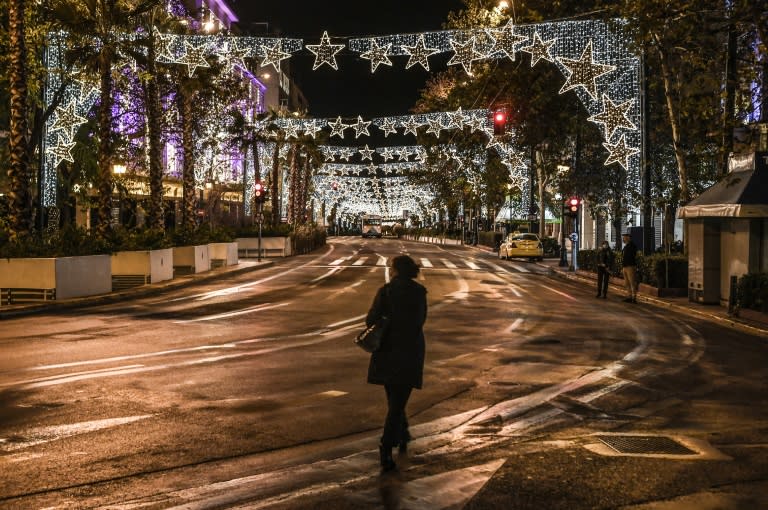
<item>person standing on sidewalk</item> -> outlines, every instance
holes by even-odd
[[[638,247],[632,240],[628,233],[625,233],[621,235],[624,243],[622,250],[622,272],[628,292],[628,296],[624,300],[624,302],[636,303],[637,289],[637,259]]]
[[[613,265],[613,253],[608,242],[609,241],[603,241],[600,248],[597,253],[597,298],[607,298],[607,292],[611,270]]]
[[[379,350],[372,353],[366,382],[384,386],[388,408],[379,447],[381,469],[386,472],[397,468],[392,456],[392,448],[397,445],[401,453],[407,452],[407,443],[411,440],[405,409],[413,388],[422,389],[425,354],[425,340],[423,329],[427,314],[426,289],[414,280],[419,272],[419,267],[413,259],[404,254],[391,259],[391,281],[379,289],[366,318],[366,323],[369,327],[386,314],[390,319],[389,328]]]

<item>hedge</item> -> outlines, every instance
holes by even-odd
[[[662,253],[656,253],[649,255],[638,254],[638,264],[637,271],[639,282],[659,288],[687,288],[688,272],[688,262],[687,257],[680,255],[669,255]],[[578,263],[580,269],[597,272],[597,250],[578,250]],[[620,251],[614,251],[614,263],[610,273],[615,276],[620,276],[622,267],[622,255]]]
[[[738,279],[737,290],[737,304],[739,308],[744,308],[756,310],[763,312],[768,312],[768,273],[756,273],[754,274],[747,274]]]

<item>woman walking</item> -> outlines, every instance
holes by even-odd
[[[392,456],[392,448],[397,445],[402,453],[407,452],[407,445],[411,438],[409,431],[405,408],[413,388],[421,389],[425,354],[425,343],[423,328],[427,313],[426,289],[414,280],[419,272],[419,266],[408,256],[402,255],[391,259],[391,281],[379,289],[366,318],[368,327],[384,316],[390,317],[389,329],[379,350],[372,353],[369,365],[367,383],[384,386],[388,408],[379,447],[381,471],[389,471],[397,468]]]

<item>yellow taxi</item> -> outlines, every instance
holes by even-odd
[[[515,257],[522,257],[529,258],[531,261],[536,260],[543,260],[543,245],[537,234],[514,232],[508,236],[504,242],[500,245],[499,252],[499,259],[505,259]]]

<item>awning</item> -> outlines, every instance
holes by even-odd
[[[744,164],[745,159],[743,157],[738,167],[733,167],[733,171],[720,181],[705,191],[699,196],[677,211],[677,218],[720,217],[745,218],[761,218],[768,217],[768,165],[766,161],[767,153],[755,153],[747,160],[748,164]]]

